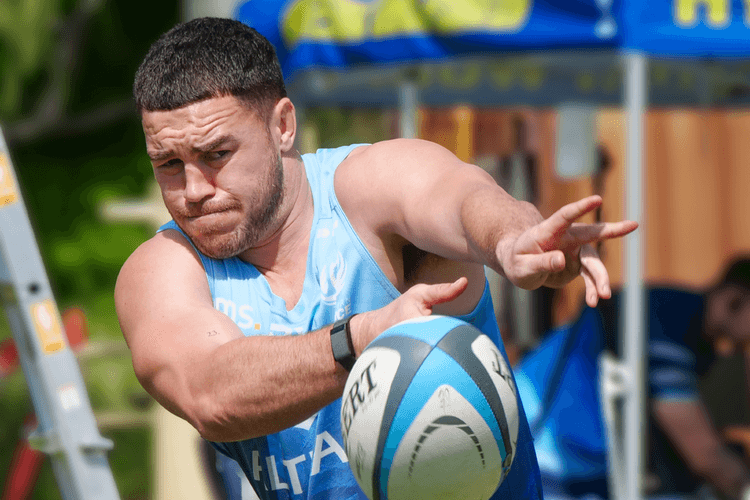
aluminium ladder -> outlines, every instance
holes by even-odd
[[[29,390],[36,414],[38,426],[28,438],[33,447],[49,455],[58,485],[64,500],[120,500],[106,454],[114,444],[100,435],[77,361],[66,340],[60,316],[17,181],[6,143],[0,129],[0,296],[18,351],[21,365]]]

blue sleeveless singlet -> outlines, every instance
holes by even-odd
[[[380,308],[401,295],[381,270],[353,229],[338,202],[333,189],[334,170],[358,144],[334,149],[322,149],[302,157],[314,200],[314,219],[311,232],[303,294],[292,310],[287,311],[285,302],[273,293],[263,275],[252,265],[237,258],[214,260],[198,252],[205,269],[215,308],[229,316],[246,335],[297,335],[318,329],[348,315]],[[211,443],[216,449],[237,461],[262,500],[306,499],[367,500],[349,469],[340,430],[340,399],[307,420],[275,434],[237,442]],[[493,499],[533,499],[542,497],[539,471],[526,417],[519,399],[520,420],[517,450],[511,470]],[[460,318],[473,324],[493,339],[507,359],[499,334],[488,286],[474,312]],[[174,229],[184,234],[172,220],[159,230]]]

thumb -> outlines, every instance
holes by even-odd
[[[559,272],[565,268],[565,257],[562,251],[558,250],[553,250],[539,254],[527,255],[524,260],[524,266],[528,275],[534,275],[538,274]]]
[[[468,285],[468,280],[466,277],[462,277],[451,283],[444,283],[428,285],[425,285],[422,295],[422,299],[426,307],[430,308],[435,305],[454,300],[465,291]]]
[[[506,276],[517,286],[528,289],[535,289],[542,285],[549,274],[559,272],[565,268],[565,257],[562,251],[558,250],[551,251],[537,254],[527,254],[520,256],[516,259],[514,269],[506,271]]]

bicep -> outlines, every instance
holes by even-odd
[[[362,154],[342,163],[336,175],[336,192],[343,207],[355,224],[359,221],[363,226],[381,234],[397,234],[426,251],[457,260],[477,257],[473,254],[462,217],[468,204],[478,202],[489,211],[501,211],[514,201],[482,168],[463,162],[442,146],[427,141],[413,140],[394,140],[369,146]]]
[[[115,303],[121,328],[131,353],[135,373],[144,388],[169,409],[180,415],[184,400],[190,398],[191,386],[190,377],[202,359],[219,346],[243,336],[230,318],[213,308],[211,296],[202,267],[195,254],[181,236],[161,233],[143,245],[130,257],[121,270],[115,289]]]

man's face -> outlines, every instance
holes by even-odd
[[[750,290],[737,286],[731,286],[726,288],[724,294],[723,311],[726,316],[726,328],[728,336],[738,342],[746,344],[750,344]]]
[[[203,254],[215,258],[228,258],[260,244],[277,230],[280,223],[279,210],[284,191],[283,169],[279,150],[274,143],[266,123],[254,112],[232,97],[220,97],[205,100],[171,111],[142,112],[142,120],[148,153],[166,206],[175,221]]]
[[[746,355],[750,355],[750,290],[744,287],[731,284],[726,284],[711,292],[708,299],[706,321],[706,332],[709,338],[713,342],[716,353],[722,356],[729,356],[736,352],[744,351]]]

